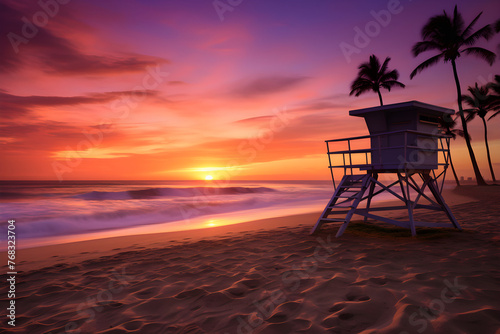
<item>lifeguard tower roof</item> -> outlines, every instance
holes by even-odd
[[[352,110],[348,111],[350,116],[357,116],[364,117],[366,114],[378,112],[383,112],[387,111],[394,112],[417,111],[423,112],[431,114],[438,116],[445,114],[453,115],[456,112],[452,109],[445,108],[413,100],[405,102],[393,104],[361,109]]]
[[[363,169],[368,168],[392,172],[403,167],[407,167],[430,170],[438,168],[438,158],[437,143],[433,135],[440,133],[440,118],[454,114],[454,110],[416,101],[398,103],[349,111],[349,115],[364,118],[368,130],[371,136],[372,162],[370,166],[363,167]],[[434,149],[430,152],[426,149]],[[401,164],[404,159],[405,165]]]

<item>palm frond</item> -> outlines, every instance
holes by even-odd
[[[491,98],[490,105],[489,105],[494,112],[495,110],[495,113],[487,119],[489,120],[494,117],[500,113],[500,75],[495,75],[494,80],[494,81],[487,84],[486,86],[487,88],[492,90],[494,94],[491,94]]]
[[[392,70],[392,71],[385,73],[383,73],[380,77],[380,81],[383,82],[383,81],[396,80],[399,78],[399,72],[396,70]]]
[[[435,40],[440,40],[439,36],[441,31],[443,27],[447,27],[447,29],[452,29],[452,22],[449,16],[448,16],[445,11],[444,15],[438,15],[430,18],[426,25],[422,28],[421,33],[422,39],[430,41]]]
[[[479,47],[471,47],[464,49],[461,51],[469,55],[473,55],[482,59],[486,61],[491,66],[494,62],[496,57],[495,53],[486,49]]]
[[[469,122],[473,120],[477,114],[476,111],[476,109],[468,108],[470,109],[464,109],[463,112],[466,113],[466,117],[465,118],[466,122]]]
[[[463,38],[463,44],[466,45],[472,45],[476,43],[479,39],[484,38],[485,40],[489,40],[493,35],[493,31],[490,25],[488,24],[467,37],[466,38],[465,33],[461,35],[465,38]]]
[[[380,63],[378,57],[376,57],[373,53],[370,57],[369,62],[370,68],[374,70],[375,70],[376,68],[377,72],[380,67]]]
[[[453,27],[456,32],[463,31],[463,28],[465,24],[462,16],[460,12],[458,12],[457,5],[455,5],[453,14],[453,18],[452,23],[453,21]]]
[[[373,82],[367,79],[363,78],[358,78],[352,83],[351,87],[351,91],[349,95],[351,95],[355,94],[355,96],[358,96],[363,93],[368,91],[373,90]]]
[[[492,91],[491,97],[490,106],[493,111],[500,111],[500,75],[495,75],[494,81],[491,82],[486,85],[486,88]]]
[[[449,135],[454,139],[456,139],[457,135],[462,137],[464,136],[463,131],[464,130],[456,129],[455,128],[457,124],[457,120],[458,116],[457,117],[453,119],[450,117],[440,117],[439,120],[439,125],[442,130],[443,130],[444,134]]]
[[[442,50],[443,46],[435,41],[420,41],[422,42],[417,42],[412,48],[412,53],[415,57],[419,55],[421,53],[430,50]]]
[[[388,80],[390,81],[385,81],[385,82],[381,84],[381,86],[389,90],[389,92],[391,88],[395,86],[402,87],[400,88],[405,88],[405,85],[402,83],[398,81],[394,80]]]
[[[465,40],[470,33],[473,27],[478,20],[482,14],[484,12],[480,12],[471,22],[463,31],[461,35],[462,39]]]
[[[498,111],[496,112],[488,118],[488,121],[493,118],[499,114],[500,114],[500,111]]]
[[[477,107],[475,99],[468,95],[462,95],[462,100],[467,104],[472,107]]]
[[[497,95],[500,95],[500,75],[495,75],[494,80],[494,81],[487,84],[488,89],[492,89]]]
[[[412,71],[410,75],[410,79],[412,79],[414,76],[430,66],[434,65],[442,59],[444,59],[444,52],[441,53],[428,59],[420,64]]]
[[[386,57],[386,58],[383,63],[378,72],[379,72],[379,76],[381,73],[382,75],[386,73],[388,68],[388,63],[391,59],[390,57]]]
[[[463,138],[465,137],[465,132],[463,130],[459,129],[453,129],[452,132],[457,135]],[[470,141],[472,138],[469,133],[468,137]]]

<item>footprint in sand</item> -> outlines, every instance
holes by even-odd
[[[131,320],[133,321],[126,322],[126,323],[122,325],[125,329],[129,331],[133,331],[137,330],[143,326],[143,322],[138,320]]]
[[[286,302],[284,303],[279,305],[269,318],[265,321],[272,323],[282,323],[294,317],[294,313],[295,314],[301,309],[302,303],[303,302]]]
[[[387,284],[388,279],[381,277],[372,277],[374,278],[370,278],[369,281],[379,285],[383,285]]]
[[[338,327],[343,321],[347,321],[355,317],[353,313],[345,312],[341,312],[341,313],[329,316],[322,321],[321,324],[324,328],[331,328]]]
[[[224,294],[220,292],[215,292],[209,294],[205,296],[201,299],[201,304],[205,307],[210,309],[211,308],[219,307],[224,305],[232,301],[232,299]]]
[[[228,293],[230,297],[237,298],[241,298],[248,294],[249,291],[257,288],[262,285],[259,279],[243,279],[241,280],[236,282],[224,291]]]
[[[248,289],[242,287],[238,285],[235,285],[225,290],[229,295],[234,297],[235,298],[240,298],[244,297],[247,293]]]
[[[56,292],[60,292],[64,291],[63,287],[59,285],[50,285],[42,287],[38,290],[37,290],[36,294],[43,295],[50,294]]]
[[[420,273],[418,274],[414,275],[415,279],[420,280],[427,280],[431,279],[432,275],[429,273]]]
[[[159,287],[150,287],[150,288],[146,288],[136,292],[133,294],[136,298],[141,299],[148,299],[158,294]]]
[[[331,307],[328,311],[332,313],[338,312],[339,311],[343,309],[344,307],[345,309],[346,304],[344,303],[337,303]]]
[[[369,296],[363,295],[351,294],[347,294],[345,298],[349,301],[367,301],[371,299]]]
[[[206,295],[208,293],[204,290],[199,288],[195,288],[197,289],[187,290],[180,293],[175,296],[176,299],[184,299],[202,296],[202,295]]]
[[[261,284],[259,280],[255,279],[243,279],[245,280],[241,280],[238,282],[244,285],[250,289],[254,289],[259,287]]]
[[[97,302],[96,305],[100,306],[104,306],[109,309],[114,309],[121,308],[124,304],[120,302],[114,301],[104,301],[102,302]]]
[[[342,313],[338,315],[338,318],[342,320],[346,320],[350,319],[354,317],[354,314],[350,313],[345,312],[347,313]]]

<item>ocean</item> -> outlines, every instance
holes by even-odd
[[[2,240],[6,240],[8,220],[15,220],[17,247],[21,248],[105,237],[206,228],[266,218],[318,211],[322,211],[333,192],[333,187],[330,181],[232,181],[219,186],[217,181],[6,181],[0,181],[0,227]],[[316,222],[310,221],[311,227]]]

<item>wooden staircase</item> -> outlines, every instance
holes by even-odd
[[[340,237],[345,230],[363,197],[363,196],[369,185],[371,177],[368,173],[363,175],[344,175],[339,185],[336,189],[331,199],[310,233],[313,234],[318,231],[324,223],[333,222],[343,222],[335,237]],[[329,217],[336,215],[337,218]]]

